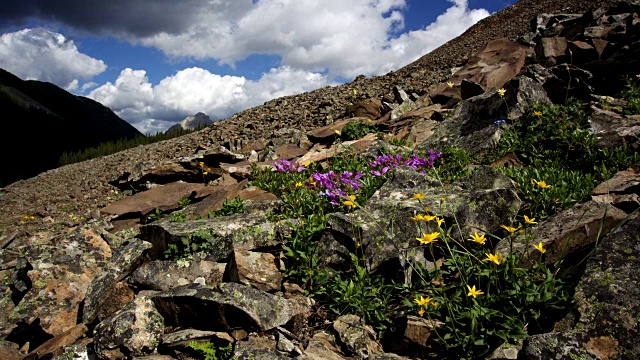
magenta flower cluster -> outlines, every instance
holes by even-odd
[[[391,169],[401,165],[408,165],[424,174],[427,172],[422,169],[428,168],[432,168],[436,159],[440,157],[443,153],[429,149],[428,152],[428,158],[419,157],[415,154],[412,154],[409,159],[403,160],[403,154],[389,155],[379,155],[374,162],[369,163],[370,166],[378,169],[371,170],[371,173],[376,176],[381,176]]]
[[[339,174],[332,171],[327,172],[329,173],[314,173],[311,177],[312,181],[304,183],[306,186],[313,189],[324,189],[319,194],[320,196],[327,197],[332,205],[338,205],[348,196],[348,192],[354,192],[363,185],[363,184],[358,180],[364,176],[364,173],[360,172],[353,173],[348,171]]]
[[[294,160],[288,161],[285,159],[280,159],[272,164],[277,172],[288,173],[292,173],[301,172],[305,170],[305,166],[299,166],[299,167],[296,165]]]

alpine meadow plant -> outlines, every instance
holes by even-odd
[[[448,226],[438,214],[429,211],[411,218],[418,223],[418,249],[424,250],[425,257],[433,266],[427,267],[419,261],[414,264],[418,280],[413,282],[414,300],[406,302],[417,315],[426,319],[434,328],[435,341],[443,346],[442,356],[452,359],[474,359],[484,357],[503,342],[514,342],[527,336],[528,327],[549,315],[550,311],[567,306],[569,299],[566,289],[554,270],[546,266],[542,260],[545,249],[541,243],[530,245],[539,252],[540,257],[526,258],[512,252],[505,254],[492,251],[486,237],[510,242],[523,226],[527,229],[535,224],[535,220],[526,216],[524,225],[512,226],[503,225],[504,234],[500,236],[475,230],[464,243],[449,235]],[[414,199],[421,202],[421,197],[417,193]]]

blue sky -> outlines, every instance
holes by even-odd
[[[69,0],[62,3],[45,0],[23,0],[0,8],[0,66],[22,78],[49,81],[76,94],[87,96],[104,104],[144,133],[162,131],[186,117],[202,111],[214,119],[220,119],[274,98],[347,82],[361,74],[368,76],[380,75],[404,66],[456,36],[481,19],[512,4],[513,0],[188,0],[181,1],[169,0]]]

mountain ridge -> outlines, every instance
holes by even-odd
[[[142,134],[102,104],[88,98],[74,95],[50,83],[30,80],[24,81],[0,68],[0,104],[7,115],[3,123],[3,131],[11,136],[11,141],[5,139],[0,147],[0,151],[5,168],[0,179],[0,184],[36,175],[40,172],[56,167],[59,157],[64,152],[75,152],[105,141],[116,141],[122,138],[132,138]],[[20,144],[19,151],[15,147],[15,143]],[[40,150],[46,148],[46,153]]]

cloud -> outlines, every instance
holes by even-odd
[[[215,59],[222,65],[233,65],[253,54],[274,54],[280,56],[282,65],[313,72],[325,72],[332,78],[352,78],[360,74],[371,75],[383,74],[407,64],[459,35],[476,22],[490,15],[485,9],[469,10],[468,0],[448,0],[453,4],[431,24],[422,29],[395,36],[404,27],[404,11],[407,3],[403,0],[372,1],[368,0],[331,0],[315,1],[273,0],[260,1],[241,12],[235,13],[241,17],[225,17],[221,19],[218,14],[203,14],[200,22],[195,23],[179,34],[161,33],[137,39],[139,43],[157,48],[172,57],[190,57],[198,59]],[[212,29],[211,23],[217,24]]]
[[[379,75],[403,66],[460,34],[475,22],[489,15],[486,10],[469,10],[467,0],[448,0],[452,6],[432,24],[420,30],[398,35],[404,26],[404,13],[408,8],[406,0],[258,0],[219,0],[211,1],[189,0],[177,2],[172,0],[134,0],[104,1],[71,0],[62,5],[46,0],[24,0],[24,5],[14,4],[3,11],[0,22],[34,18],[53,20],[82,32],[114,35],[134,43],[156,48],[175,59],[216,60],[219,64],[232,66],[252,55],[263,54],[280,56],[281,65],[310,72],[323,72],[334,78],[352,78],[360,74]]]
[[[107,67],[104,62],[79,52],[73,41],[66,39],[63,35],[41,28],[31,28],[4,34],[0,37],[0,67],[24,79],[33,79],[51,82],[65,89],[74,90],[78,88],[80,79],[87,80],[105,71]]]
[[[193,67],[179,71],[175,74],[165,78],[154,87],[149,81],[144,70],[135,70],[128,68],[122,71],[114,83],[109,82],[91,91],[87,96],[109,107],[119,116],[126,120],[143,133],[152,133],[165,130],[173,124],[198,112],[203,112],[216,120],[228,117],[235,113],[277,97],[309,91],[328,84],[326,76],[285,67],[275,68],[266,73],[257,81],[248,80],[243,77],[218,75],[201,68]]]

